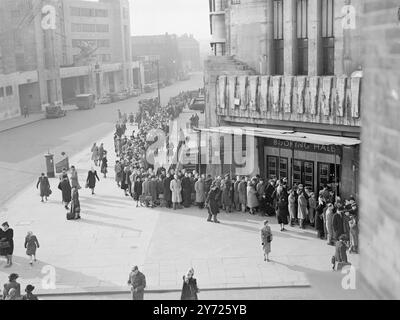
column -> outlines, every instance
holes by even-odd
[[[284,75],[295,75],[297,71],[296,60],[296,0],[284,0],[283,4],[284,32]]]
[[[318,0],[308,0],[308,41],[309,45],[308,54],[308,70],[309,76],[317,76],[321,74],[321,56],[322,52],[321,43],[321,2]]]
[[[273,0],[267,0],[266,11],[266,30],[265,53],[266,57],[265,66],[265,74],[270,75],[274,74],[274,56],[273,45],[274,41],[273,34]]]
[[[43,31],[41,25],[41,15],[36,15],[34,21],[35,31],[36,53],[36,58],[38,77],[39,90],[39,94],[41,106],[43,111],[43,105],[48,103],[47,84],[46,79],[44,50],[43,37]]]
[[[344,74],[344,58],[343,60],[344,52],[344,31],[342,25],[342,11],[343,5],[345,5],[347,1],[334,1],[334,25],[335,47],[335,52],[334,71],[335,75],[339,76]]]

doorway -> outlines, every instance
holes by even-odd
[[[310,187],[313,191],[314,189],[314,162],[310,161],[299,160],[295,159],[294,162],[292,159],[293,175],[293,183],[296,184],[301,184],[305,187]]]

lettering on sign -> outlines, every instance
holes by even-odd
[[[43,30],[55,30],[56,28],[56,9],[54,6],[50,5],[46,5],[42,7],[42,18],[41,25]]]
[[[313,144],[301,142],[295,142],[287,140],[269,139],[267,139],[266,145],[268,146],[285,149],[290,149],[294,148],[296,150],[309,152],[313,152],[329,154],[335,154],[340,155],[341,151],[340,147],[332,145],[327,145]]]

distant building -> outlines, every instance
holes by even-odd
[[[179,51],[177,36],[166,33],[165,35],[143,36],[134,36],[131,38],[132,46],[132,56],[133,60],[142,60],[147,56],[158,56],[160,60],[159,63],[159,73],[161,81],[171,80],[177,78],[182,69],[181,58]],[[157,68],[155,64],[150,62],[146,62],[144,67],[145,69],[145,79],[146,83],[152,83],[157,81]]]
[[[200,59],[200,45],[198,41],[191,35],[184,34],[183,36],[178,37],[178,47],[182,63],[183,72],[198,71],[202,69]]]
[[[54,6],[54,2],[50,0],[1,0],[0,5],[0,120],[20,115],[22,107],[27,106],[31,112],[42,111],[48,103],[70,103],[78,93],[93,93],[97,96],[135,86],[139,88],[143,86],[143,69],[140,63],[132,62],[130,38],[130,13],[128,0],[101,0],[97,2],[77,0],[61,0],[55,5],[56,15],[56,30],[43,30],[41,25],[43,17],[42,8],[46,5]]]

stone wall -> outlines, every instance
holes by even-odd
[[[361,185],[360,189],[361,197],[360,224],[360,266],[363,276],[382,297],[400,299],[400,199],[398,189],[400,178],[400,11],[400,1],[378,0],[363,1],[363,24],[364,86],[362,95],[363,117],[361,160]]]

